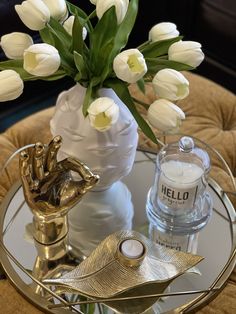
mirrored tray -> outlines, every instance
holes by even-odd
[[[236,219],[235,210],[227,196],[213,180],[210,180],[209,191],[213,199],[213,212],[210,220],[206,227],[195,236],[195,252],[205,258],[198,266],[200,274],[186,273],[175,280],[169,287],[165,297],[160,300],[154,307],[145,313],[181,313],[194,311],[216,296],[222,288],[234,268],[236,261],[236,251],[235,247],[236,237],[236,228],[235,223]],[[5,246],[0,246],[1,262],[6,274],[19,291],[32,303],[43,311],[49,313],[65,313],[80,312],[79,307],[71,308],[48,309],[48,305],[52,302],[41,296],[36,294],[32,288],[32,278],[30,278],[37,254],[34,244],[26,234],[26,226],[32,221],[32,214],[24,201],[22,188],[20,183],[16,183],[9,191],[2,204],[0,214],[1,240]],[[134,224],[134,229],[147,233],[147,225],[145,207],[146,197],[153,180],[155,168],[155,155],[149,153],[137,151],[135,163],[132,172],[123,180],[128,187],[131,193],[135,211]],[[54,298],[55,303],[61,303]],[[95,313],[100,313],[97,309]],[[113,313],[109,309],[109,313]]]

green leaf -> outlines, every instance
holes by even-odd
[[[76,74],[74,60],[73,54],[69,51],[69,46],[64,44],[66,43],[64,41],[64,36],[61,36],[61,32],[59,32],[52,27],[51,23],[47,25],[48,28],[54,41],[54,46],[58,51],[60,55],[61,61],[61,65],[68,75],[74,78]],[[69,38],[70,36],[70,40],[71,42],[71,37],[68,33]]]
[[[113,79],[115,80],[108,80],[103,83],[108,87],[113,89],[117,95],[124,103],[128,108],[132,114],[145,135],[155,143],[157,144],[158,143],[155,135],[150,127],[137,110],[134,103],[133,102],[127,86],[125,83],[117,79]]]
[[[76,13],[73,25],[72,34],[72,43],[73,51],[75,51],[81,54],[83,54],[83,43],[84,45],[83,38],[83,27],[81,24],[77,14]]]
[[[23,68],[23,60],[6,60],[8,61],[4,61],[0,62],[0,69],[2,70],[15,68]]]
[[[145,83],[143,78],[141,78],[141,79],[137,81],[137,85],[140,90],[144,95],[145,93]]]
[[[144,42],[137,47],[138,50],[143,51],[143,49],[147,47],[149,44],[150,46],[151,41],[149,40],[145,42]]]
[[[60,69],[53,74],[47,77],[35,77],[35,80],[38,79],[46,81],[52,81],[60,79],[66,76],[67,75],[64,70]]]
[[[114,44],[114,39],[118,28],[116,20],[117,20],[115,10],[115,6],[112,6],[109,10],[108,9],[98,22],[96,26],[93,31],[90,35],[90,61],[92,73],[96,76],[100,75],[103,71],[104,67],[106,67],[108,59]]]
[[[25,71],[23,67],[23,60],[8,60],[6,61],[0,62],[0,70],[6,70],[10,69],[16,71],[21,77],[24,81],[29,80],[39,79],[36,77]]]
[[[181,36],[179,36],[177,37],[165,40],[154,42],[153,42],[148,45],[144,46],[145,47],[140,49],[145,58],[153,58],[158,57],[164,55],[166,55],[168,52],[169,47],[174,43],[180,41],[183,37]]]
[[[73,55],[70,51],[71,41],[71,37],[59,22],[52,18],[51,18],[49,23],[45,26],[49,31],[54,42],[54,46],[58,51],[60,55],[61,61],[61,65],[66,72],[68,76],[74,77],[76,74]]]
[[[189,65],[174,61],[170,60],[152,58],[148,58],[147,57],[146,62],[148,69],[148,71],[146,75],[154,75],[159,71],[163,69],[168,68],[174,69],[178,71],[185,71],[192,70],[195,68],[190,66]]]
[[[92,98],[92,91],[93,83],[91,80],[86,91],[85,98],[84,97],[83,107],[82,109],[84,117],[86,117],[88,113],[87,112],[88,109],[90,104],[91,104]]]
[[[81,74],[81,79],[86,79],[84,80],[88,79],[88,74],[86,66],[82,55],[75,51],[74,52],[74,59],[76,67]]]
[[[57,80],[67,75],[66,74],[62,69],[60,69],[53,74],[47,77],[45,77],[35,76],[31,74],[24,70],[23,65],[23,60],[8,60],[6,61],[0,62],[0,70],[5,70],[10,69],[15,71],[21,76],[22,80],[26,81],[33,80],[45,80],[50,81]]]
[[[134,26],[138,11],[138,4],[139,0],[131,0],[129,4],[127,12],[123,20],[119,26],[118,29],[115,39],[115,44],[113,50],[113,54],[117,54],[121,49],[125,47],[128,41],[129,37],[130,34]]]
[[[67,1],[66,1],[69,12],[73,15],[77,15],[85,21],[84,25],[88,30],[90,33],[93,29],[93,27],[89,19],[89,17],[83,10]]]
[[[55,43],[52,35],[51,34],[50,29],[49,31],[48,27],[47,27],[43,28],[43,29],[39,31],[40,36],[43,42],[51,45],[54,46]]]
[[[52,32],[65,44],[63,45],[69,48],[71,44],[71,36],[69,34],[59,22],[55,19],[51,17],[49,22],[46,26],[47,29],[48,25],[50,25],[50,30],[52,34]]]
[[[113,68],[113,60],[116,55],[125,47],[128,41],[129,36],[132,30],[137,16],[138,10],[138,1],[140,0],[131,0],[129,4],[127,12],[123,20],[119,26],[118,24],[118,27],[116,35],[115,35],[113,47],[110,53],[103,71],[101,81],[104,81],[109,75],[112,72]]]

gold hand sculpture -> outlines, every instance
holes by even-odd
[[[56,136],[49,144],[47,149],[42,143],[36,143],[33,149],[26,151],[22,151],[20,158],[20,171],[24,194],[27,203],[34,215],[34,236],[35,240],[43,244],[49,244],[54,243],[59,240],[67,234],[68,230],[67,213],[75,204],[79,202],[83,195],[91,189],[98,181],[99,177],[91,172],[88,167],[77,159],[72,157],[67,158],[61,161],[57,162],[57,152],[61,146],[62,140],[60,136]],[[80,175],[81,179],[80,181],[72,179],[71,171],[75,172]]]

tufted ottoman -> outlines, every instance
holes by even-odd
[[[217,149],[226,161],[234,176],[236,175],[236,96],[219,86],[199,76],[187,72],[186,76],[190,82],[190,96],[186,99],[178,103],[186,115],[186,119],[183,124],[180,131],[185,134],[192,135],[202,140]],[[25,145],[39,141],[47,143],[51,137],[49,127],[49,122],[53,112],[53,107],[33,115],[21,121],[0,135],[0,168],[6,160],[16,149]],[[36,314],[41,312],[25,300],[11,285],[8,280],[0,280],[0,312],[5,314],[18,313]],[[236,313],[236,272],[234,271],[227,283],[223,291],[208,305],[199,311],[199,313],[230,313]],[[224,166],[214,153],[211,154],[212,166],[211,175],[221,186],[225,191],[233,191],[233,184]],[[18,165],[17,159],[10,164],[8,173],[4,173],[0,179],[0,202],[8,190],[17,179],[18,175],[17,169]],[[131,91],[135,97],[149,103],[154,102],[154,95],[150,86],[147,86],[147,92],[145,96],[138,91],[135,86],[131,86]],[[146,149],[156,151],[156,147],[140,133],[139,147]],[[167,137],[167,141],[174,141],[175,136]],[[231,198],[232,201],[236,207],[236,199]]]

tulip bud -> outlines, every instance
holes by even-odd
[[[128,8],[129,2],[129,0],[97,0],[96,3],[96,12],[99,19],[101,19],[101,18],[105,12],[113,6],[115,6],[116,13],[117,19],[117,23],[120,24],[123,20],[126,14]]]
[[[188,96],[189,92],[189,83],[187,79],[179,72],[175,70],[166,68],[167,69],[160,70],[154,77],[152,82],[156,93],[160,98],[164,98],[169,100],[174,101],[181,99],[183,99]]]
[[[33,44],[33,42],[32,38],[28,34],[17,32],[12,32],[1,37],[1,46],[6,56],[10,59],[23,59],[23,54],[25,49],[26,49]]]
[[[67,18],[63,24],[64,29],[72,36],[73,25],[74,23],[75,16],[71,15],[68,19]],[[83,26],[82,37],[84,41],[87,35],[87,29],[84,27]]]
[[[179,35],[179,31],[177,29],[175,24],[170,22],[161,22],[163,23],[159,23],[152,27],[150,31],[149,32],[149,40],[151,40],[153,42],[164,40],[177,37]]]
[[[67,18],[68,14],[67,8],[65,0],[42,0],[48,8],[50,12],[50,15],[55,19],[59,21],[63,21]]]
[[[44,28],[46,23],[50,20],[50,12],[48,8],[44,3],[42,0],[25,0],[27,1],[23,1],[21,5],[15,5],[15,9],[20,18],[25,25],[32,30],[36,30],[34,31],[40,30]]]
[[[17,98],[22,94],[24,86],[23,82],[19,74],[16,72],[12,70],[4,70],[0,72],[0,102],[3,102],[13,100]]]
[[[145,60],[143,56],[139,50],[137,49],[128,49],[118,54],[114,59],[113,64],[113,68],[115,73],[117,77],[126,82],[130,83],[134,83],[136,82],[144,76],[147,71],[147,68]]]
[[[88,115],[90,120],[91,126],[98,130],[102,132],[108,130],[111,126],[117,122],[119,115],[119,108],[117,104],[115,103],[113,99],[106,97],[101,97],[96,99],[96,100],[92,102],[88,109]]]
[[[26,71],[31,74],[37,76],[49,76],[57,71],[60,65],[60,57],[58,52],[56,48],[48,44],[44,43],[40,44],[35,44],[26,49],[24,53],[24,59],[23,66]]]
[[[185,115],[183,111],[177,106],[169,101],[165,99],[159,99],[150,105],[150,106],[148,110],[147,118],[151,125],[162,131],[166,132],[170,132],[172,133],[178,131],[179,128],[182,122],[183,121],[180,120],[185,119]]]
[[[202,62],[204,58],[204,54],[201,49],[201,44],[197,42],[191,41],[180,41],[175,43],[170,46],[168,52],[169,60],[180,62],[189,65],[193,67],[197,67]]]

